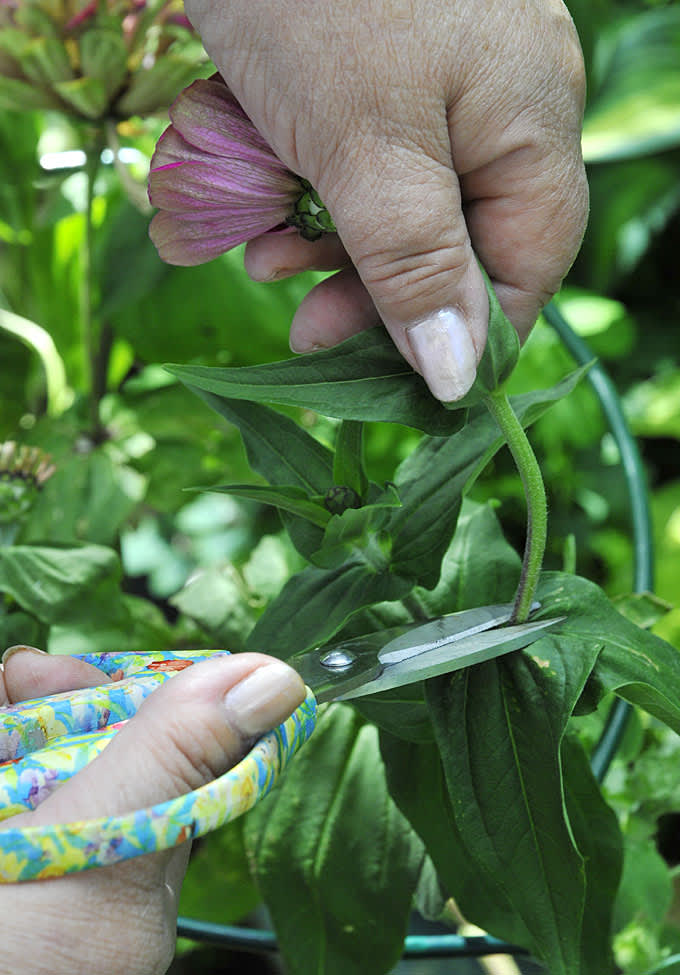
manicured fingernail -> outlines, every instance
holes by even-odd
[[[47,653],[40,649],[31,646],[23,645],[15,645],[6,649],[2,655],[1,662],[4,666],[9,658],[19,652],[27,652],[44,655]]]
[[[258,668],[229,690],[224,699],[230,724],[245,737],[256,735],[275,727],[287,718],[303,701],[306,693],[303,681],[295,671],[283,662],[276,662]]]
[[[410,326],[406,330],[408,341],[424,379],[433,395],[443,401],[454,401],[462,398],[474,383],[477,365],[475,349],[470,332],[461,315],[453,308],[446,308],[425,319]]]

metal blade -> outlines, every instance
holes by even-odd
[[[422,652],[411,658],[405,658],[396,663],[384,666],[383,670],[370,681],[342,691],[337,700],[347,700],[379,692],[454,671],[495,658],[509,652],[526,647],[536,641],[552,627],[565,618],[544,620],[475,633],[454,642],[449,641]]]
[[[475,608],[454,613],[417,625],[411,625],[408,630],[387,642],[378,655],[382,665],[395,664],[406,659],[410,659],[419,654],[449,643],[505,624],[512,618],[513,604],[509,603]],[[540,608],[537,602],[531,609]]]

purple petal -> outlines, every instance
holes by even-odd
[[[154,216],[150,225],[149,232],[162,260],[168,263],[183,266],[194,266],[211,260],[234,247],[272,229],[277,223],[276,218],[270,222],[264,219],[263,215],[247,211],[236,218],[232,215],[228,220],[222,215],[211,218],[194,214],[172,214],[162,211]]]

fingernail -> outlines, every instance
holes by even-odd
[[[303,681],[295,671],[283,662],[276,662],[258,668],[229,690],[224,699],[230,724],[245,737],[250,737],[267,731],[283,722],[303,701],[306,693]]]
[[[19,652],[23,652],[25,651],[38,654],[46,655],[46,652],[40,649],[31,646],[23,645],[15,645],[6,649],[2,655],[1,661],[2,665],[5,665],[9,658]]]
[[[433,395],[443,401],[454,401],[463,397],[474,383],[477,365],[475,349],[470,332],[459,312],[451,308],[446,308],[425,319],[406,328],[407,338],[421,373]]]
[[[297,342],[292,338],[290,338],[289,344],[291,351],[297,354],[306,354],[321,350],[327,347],[316,343]]]

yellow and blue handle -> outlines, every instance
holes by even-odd
[[[35,880],[107,865],[147,853],[170,848],[211,831],[247,811],[272,788],[289,761],[314,730],[317,704],[311,690],[302,704],[286,721],[260,739],[240,763],[217,779],[192,792],[157,805],[119,816],[15,829],[8,823],[0,829],[0,883]],[[117,679],[112,683],[43,698],[0,709],[0,820],[35,808],[60,785],[96,757],[149,694],[169,678],[192,663],[227,653],[223,651],[169,651],[165,652],[90,654],[79,657]]]

